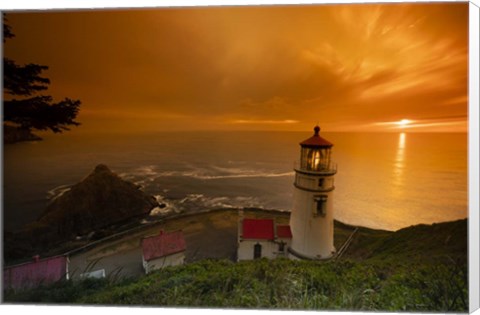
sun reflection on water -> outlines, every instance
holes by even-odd
[[[401,132],[399,135],[398,145],[395,159],[394,164],[394,183],[396,187],[403,186],[404,177],[405,161],[406,138],[406,133]]]

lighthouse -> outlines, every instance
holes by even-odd
[[[334,215],[333,210],[334,176],[336,172],[336,167],[331,160],[331,151],[333,144],[320,136],[320,126],[315,126],[314,135],[300,143],[300,161],[295,167],[294,197],[293,206],[290,218],[290,224],[292,235],[292,241],[289,249],[290,255],[294,258],[318,260],[330,258],[335,252],[333,241],[334,230],[333,223]]]

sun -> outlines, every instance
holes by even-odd
[[[412,121],[408,119],[403,119],[397,122],[397,124],[401,127],[405,127],[412,123]]]

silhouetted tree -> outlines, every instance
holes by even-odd
[[[50,130],[56,133],[69,130],[69,126],[76,126],[80,124],[75,119],[79,111],[80,101],[67,98],[59,102],[55,103],[51,95],[38,95],[39,92],[47,90],[50,83],[49,79],[42,76],[42,72],[48,69],[48,66],[34,64],[18,65],[13,60],[3,57],[4,87],[4,100],[3,104],[4,116],[4,122],[10,122],[22,129],[29,131],[33,129],[42,130]],[[3,31],[3,41],[15,37],[4,16]],[[7,100],[6,95],[13,96]]]

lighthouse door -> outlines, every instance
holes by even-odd
[[[258,243],[254,245],[254,253],[253,258],[256,259],[261,258],[261,256],[262,246]]]

